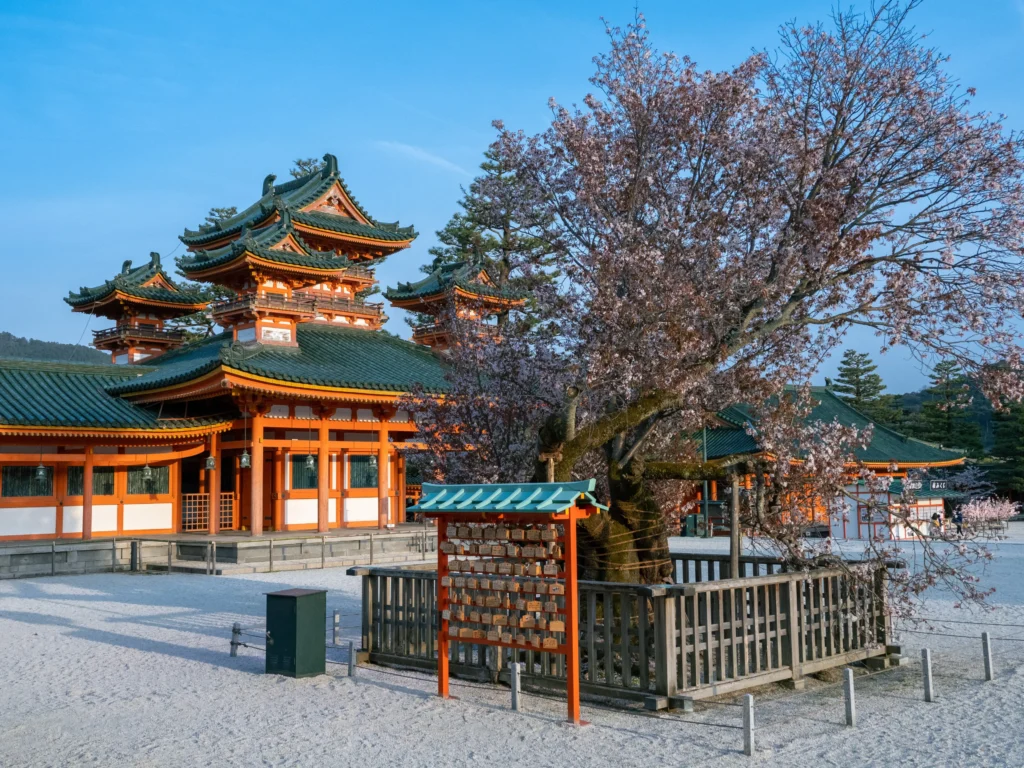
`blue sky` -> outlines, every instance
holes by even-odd
[[[377,272],[383,286],[415,275],[493,136],[490,122],[499,117],[510,126],[538,132],[549,118],[547,98],[578,103],[588,90],[592,56],[606,46],[601,17],[620,25],[632,19],[634,0],[590,2],[267,2],[65,2],[0,0],[0,205],[5,221],[0,256],[0,330],[56,341],[89,340],[85,320],[60,301],[67,291],[112,277],[125,258],[141,262],[153,250],[172,257],[183,252],[176,235],[200,222],[210,206],[248,205],[258,197],[262,179],[270,171],[285,179],[293,158],[335,153],[351,189],[375,218],[413,223],[422,234],[411,249],[393,257]],[[1009,114],[1008,126],[1024,128],[1024,0],[927,0],[915,19],[937,47],[952,55],[951,71],[977,90],[980,107]],[[829,0],[648,1],[641,4],[656,43],[712,69],[732,67],[754,48],[773,46],[780,22],[825,19],[831,11]],[[925,375],[896,351],[878,360],[892,391],[919,388]],[[858,335],[850,343],[866,352],[878,349],[875,339]],[[391,310],[390,331],[406,334],[401,311]]]

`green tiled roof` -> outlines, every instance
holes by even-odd
[[[928,480],[924,480],[920,489],[911,490],[915,499],[929,499],[938,498],[961,499],[966,497],[965,493],[946,488],[942,481]],[[890,485],[888,490],[891,495],[898,496],[902,494],[904,489],[904,481],[901,479],[896,479]],[[941,484],[943,487],[934,487]]]
[[[152,372],[141,378],[113,386],[110,392],[133,393],[189,381],[223,365],[232,369],[281,381],[336,388],[346,388],[405,393],[417,385],[433,393],[448,389],[440,361],[428,349],[380,331],[362,330],[317,323],[304,323],[297,326],[298,348],[263,345],[230,345],[230,334],[223,334],[160,356],[147,366]]]
[[[81,287],[78,293],[70,292],[64,301],[73,307],[86,306],[103,299],[119,290],[128,295],[143,299],[183,305],[197,305],[205,303],[202,297],[181,291],[162,268],[159,253],[151,252],[149,263],[133,269],[131,260],[124,261],[121,273],[99,286],[92,288]],[[160,275],[172,288],[157,286],[143,287],[142,284]]]
[[[286,211],[283,218],[267,228],[254,232],[244,230],[239,238],[224,247],[208,251],[199,249],[194,255],[182,257],[179,261],[180,270],[187,274],[203,271],[230,262],[242,254],[248,252],[275,263],[319,270],[343,272],[351,266],[348,259],[338,257],[332,253],[323,253],[310,248],[292,228],[290,216]],[[272,248],[290,236],[304,249],[301,253]]]
[[[391,301],[407,300],[437,295],[457,287],[473,294],[515,300],[522,298],[518,293],[494,287],[475,281],[482,270],[480,265],[469,262],[459,262],[440,266],[425,278],[415,283],[399,283],[396,289],[388,288],[383,295]]]
[[[410,511],[451,514],[458,513],[499,512],[514,514],[532,513],[543,514],[555,514],[563,512],[582,500],[589,506],[605,510],[608,508],[598,503],[593,495],[595,480],[591,479],[584,481],[557,483],[528,483],[443,485],[426,483],[422,485],[422,496],[418,504],[410,508]]]
[[[879,464],[893,462],[900,464],[941,464],[964,458],[961,452],[947,449],[907,436],[882,425],[874,424],[871,442],[865,449],[858,448],[854,452],[858,461]],[[751,453],[757,450],[756,442],[746,433],[744,425],[755,418],[749,406],[739,405],[725,409],[717,415],[731,426],[708,430],[708,458],[717,458],[744,453]],[[812,387],[812,396],[815,403],[807,422],[819,421],[826,423],[837,421],[843,425],[856,427],[861,430],[873,423],[869,417],[852,407],[825,387]],[[701,432],[694,435],[700,451]]]
[[[108,393],[107,388],[138,378],[147,370],[144,366],[127,366],[0,360],[0,424],[15,426],[56,426],[92,428],[169,429],[195,427],[216,423],[217,419],[190,419],[158,420],[154,412]]]
[[[335,155],[324,154],[324,168],[280,185],[274,184],[276,176],[268,175],[264,181],[262,196],[256,203],[228,219],[193,230],[186,229],[180,239],[188,246],[195,247],[241,233],[244,228],[255,228],[272,216],[278,210],[298,214],[299,209],[315,200],[337,182],[357,209],[371,224],[364,225],[348,217],[321,213],[300,215],[307,216],[315,215],[325,221],[309,225],[343,233],[389,241],[404,241],[416,237],[414,227],[399,227],[397,223],[379,223],[366,212],[352,194],[339,173]]]

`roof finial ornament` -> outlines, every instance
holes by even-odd
[[[150,266],[157,268],[161,268],[161,255],[157,252],[150,252]]]
[[[326,152],[322,159],[324,164],[321,174],[324,179],[329,177],[338,173],[338,165],[336,156]]]
[[[276,180],[276,175],[271,173],[266,176],[263,182],[262,195],[264,196],[273,191],[274,183]]]
[[[122,267],[121,274],[126,275],[130,272],[132,264],[132,260],[128,259],[123,262]]]

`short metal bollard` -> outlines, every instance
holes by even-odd
[[[510,667],[511,673],[511,702],[513,711],[522,711],[521,676],[522,664],[518,662],[513,662]]]
[[[322,535],[321,540],[321,569],[325,569],[326,551],[326,537]]]
[[[845,703],[846,725],[849,727],[856,727],[856,711],[854,681],[853,670],[847,667],[844,671],[844,693]]]
[[[336,610],[333,613],[333,626],[332,645],[338,646],[340,633],[340,611]]]
[[[237,622],[232,625],[232,636],[230,646],[230,657],[237,657],[238,647],[240,643],[241,629],[240,623]]]
[[[754,733],[754,724],[753,697],[750,693],[743,696],[743,722],[744,754],[747,756],[752,756],[755,750]]]
[[[56,573],[56,546],[55,542],[51,541],[51,576],[54,576]]]
[[[268,541],[268,567],[270,572],[273,572],[273,540]]]
[[[982,639],[984,663],[985,680],[990,681],[994,680],[993,663],[990,634],[987,632],[982,632]]]
[[[932,673],[930,649],[924,648],[922,651],[922,668],[924,691],[924,701],[930,703],[934,701],[934,695]]]
[[[169,541],[167,547],[167,574],[170,575],[172,570],[173,550],[173,542]]]
[[[350,678],[356,676],[356,654],[354,646],[354,641],[350,640],[348,646],[348,674]]]

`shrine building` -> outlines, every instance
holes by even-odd
[[[956,499],[959,495],[940,478],[916,477],[919,473],[960,466],[965,462],[965,454],[904,435],[888,427],[876,423],[825,387],[811,387],[813,406],[806,418],[808,422],[838,423],[864,431],[869,425],[873,427],[870,443],[853,451],[857,463],[849,466],[850,476],[839,506],[843,511],[830,517],[821,509],[807,509],[807,515],[820,527],[821,532],[841,539],[910,539],[918,535],[891,513],[901,504],[907,504],[902,495],[908,482],[914,494],[907,517],[923,527],[935,512],[943,515],[944,499]],[[762,448],[746,427],[757,420],[751,408],[734,406],[719,412],[716,425],[697,435],[698,451],[703,452],[706,435],[706,459],[731,459],[736,462],[762,454]],[[710,515],[716,530],[725,533],[728,529],[728,516],[718,499],[727,497],[729,492],[719,493],[718,483],[712,482],[709,487]],[[861,465],[890,480],[884,493],[873,492],[854,477]]]
[[[445,389],[441,358],[429,346],[443,348],[446,342],[440,308],[436,330],[409,343],[383,331],[384,307],[363,298],[375,284],[374,268],[383,258],[408,248],[417,235],[413,228],[375,220],[356,200],[339,174],[336,157],[325,154],[323,168],[282,184],[267,175],[257,201],[232,217],[180,235],[189,253],[179,261],[180,272],[193,281],[229,289],[230,297],[211,304],[176,284],[154,253],[141,268],[126,260],[118,274],[98,287],[71,292],[66,301],[76,312],[113,321],[113,327],[94,332],[94,346],[110,353],[113,365],[0,360],[0,540],[69,538],[222,531],[327,531],[355,527],[381,527],[405,520],[405,451],[416,448],[415,425],[400,401],[416,387],[435,393]],[[168,322],[198,312],[211,312],[218,334],[194,340]],[[494,292],[482,270],[455,269],[456,283],[486,297]],[[468,316],[461,319],[482,323],[488,313]],[[503,305],[496,294],[489,306]]]

